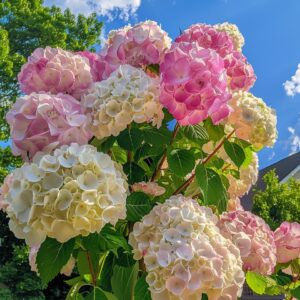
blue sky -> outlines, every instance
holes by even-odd
[[[264,167],[287,156],[292,152],[300,151],[300,94],[296,91],[294,96],[288,96],[283,85],[285,81],[290,80],[297,70],[297,66],[300,61],[300,20],[299,16],[300,6],[300,0],[250,0],[197,0],[191,1],[183,0],[71,0],[46,0],[45,4],[49,5],[54,4],[63,8],[70,7],[74,13],[82,12],[87,14],[96,8],[100,19],[105,22],[104,37],[110,30],[124,26],[129,22],[133,24],[148,19],[154,20],[161,24],[163,29],[174,39],[179,33],[180,29],[184,29],[195,23],[201,22],[213,24],[227,21],[238,25],[246,41],[243,51],[254,68],[257,78],[256,83],[251,92],[257,96],[263,98],[265,102],[277,110],[279,136],[276,145],[271,149],[266,149],[260,152],[260,167]],[[297,88],[297,75],[292,85]],[[300,70],[299,72],[299,84],[300,82]],[[92,2],[93,6],[88,5]]]

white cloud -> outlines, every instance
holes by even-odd
[[[288,128],[289,133],[290,131],[289,144],[290,150],[290,154],[293,154],[299,151],[300,151],[300,133],[298,133],[297,128],[289,127]]]
[[[297,69],[295,75],[291,77],[291,80],[287,80],[283,85],[287,95],[289,96],[293,96],[298,93],[300,93],[300,64],[298,64]]]
[[[141,0],[45,0],[45,5],[50,6],[54,5],[59,7],[63,9],[70,8],[71,12],[77,15],[80,14],[88,15],[95,12],[99,15],[106,16],[110,20],[118,18],[128,21],[129,18],[135,16],[138,9],[141,4]]]
[[[272,151],[270,155],[268,157],[269,162],[270,161],[274,158],[276,154],[275,151]]]

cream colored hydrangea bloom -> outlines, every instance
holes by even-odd
[[[236,25],[231,23],[225,22],[225,23],[213,25],[219,31],[225,32],[229,35],[233,42],[236,50],[241,52],[244,45],[245,41],[243,36]]]
[[[258,157],[256,153],[253,153],[253,157],[251,163],[246,167],[241,167],[239,171],[240,173],[240,178],[238,179],[229,174],[228,173],[227,178],[229,181],[229,187],[228,192],[231,198],[233,199],[245,195],[250,189],[257,181],[258,177]]]
[[[239,138],[248,141],[256,147],[261,148],[265,146],[272,147],[277,138],[277,131],[276,126],[277,122],[277,118],[274,110],[267,106],[263,100],[254,96],[253,94],[241,91],[240,92],[234,93],[230,101],[230,105],[233,109],[233,112],[228,117],[226,122],[234,128],[236,129],[235,135]]]
[[[151,122],[159,128],[164,116],[161,105],[158,100],[159,94],[159,85],[158,78],[152,78],[143,71],[128,65],[122,65],[117,70],[112,73],[108,79],[100,82],[94,83],[87,94],[82,97],[82,104],[85,109],[90,121],[90,126],[94,135],[99,139],[113,135],[116,136],[128,126],[132,122],[140,123],[147,122]]]
[[[87,235],[93,232],[99,232],[105,224],[110,223],[114,225],[118,220],[126,217],[127,181],[121,167],[111,160],[108,155],[97,152],[96,148],[90,145],[71,144],[71,146],[63,146],[57,149],[51,154],[40,153],[36,154],[31,164],[25,164],[13,172],[12,179],[6,198],[8,204],[7,213],[10,219],[9,226],[17,238],[24,239],[29,246],[40,245],[47,236],[54,238],[63,243],[78,235]]]
[[[133,230],[129,237],[129,243],[133,246],[134,258],[138,260],[143,258],[148,273],[146,280],[149,285],[152,299],[201,299],[202,293],[207,293],[209,300],[234,299],[241,295],[244,279],[244,275],[239,251],[233,243],[221,235],[216,225],[217,219],[210,208],[199,206],[197,202],[192,199],[177,195],[170,198],[163,204],[158,204],[148,215],[144,216],[141,222],[135,223]]]

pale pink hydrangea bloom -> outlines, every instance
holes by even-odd
[[[276,248],[274,238],[274,234],[264,220],[248,211],[238,210],[239,211],[228,212],[224,212],[220,217],[218,225],[223,236],[231,240],[239,248],[243,262],[243,268],[245,271],[250,270],[265,275],[270,275],[273,273],[276,262]]]
[[[165,193],[165,188],[159,185],[155,182],[144,182],[144,181],[142,182],[134,183],[131,187],[134,192],[140,191],[153,196],[159,196]]]
[[[275,242],[277,249],[277,259],[279,263],[286,263],[299,257],[300,257],[300,224],[295,222],[291,223],[287,222],[283,222],[280,227],[276,229],[275,234]]]
[[[90,66],[91,70],[91,73],[93,77],[93,81],[96,82],[103,80],[103,76],[106,71],[108,64],[103,58],[103,57],[96,53],[95,53],[88,51],[81,51],[75,53],[83,57],[86,57],[89,61]]]
[[[87,144],[90,138],[92,137],[90,132],[86,130],[87,119],[83,112],[80,104],[76,99],[69,95],[61,94],[53,95],[45,93],[34,93],[19,98],[7,114],[6,118],[11,128],[12,150],[14,155],[21,155],[25,159],[33,157],[36,152],[48,149],[54,148],[60,144],[65,145],[74,142],[81,144]]]
[[[227,90],[227,77],[225,72],[223,59],[218,55],[216,51],[209,49],[205,49],[194,43],[181,42],[173,44],[170,50],[166,53],[165,58],[160,68],[161,74],[161,92],[160,101],[181,125],[192,125],[200,122],[210,116],[214,123],[218,123],[223,119],[228,116],[230,109],[228,103],[230,96]]]
[[[50,92],[54,94],[61,93],[66,93],[71,95],[77,99],[80,99],[81,94],[88,88],[93,81],[93,77],[91,73],[91,70],[88,59],[74,53],[58,48],[45,47],[47,48],[37,48],[28,59],[27,63],[23,65],[21,71],[18,76],[18,80],[22,91],[27,94],[34,92]]]
[[[103,76],[106,78],[120,65],[127,64],[137,67],[144,67],[151,64],[160,64],[163,58],[165,51],[171,46],[171,41],[166,32],[162,30],[160,26],[155,21],[144,21],[132,27],[128,26],[118,30],[112,31],[110,33],[107,41],[100,53],[100,54],[107,63]]]
[[[218,219],[212,212],[211,208],[200,206],[194,199],[186,198],[181,195],[175,195],[162,204],[155,206],[149,214],[143,217],[141,221],[134,224],[134,228],[129,237],[129,242],[132,246],[135,260],[143,259],[147,273],[146,281],[149,285],[152,299],[174,300],[181,299],[201,299],[202,293],[207,293],[209,300],[219,300],[223,299],[234,300],[241,295],[244,279],[244,273],[242,269],[242,262],[238,248],[228,239],[224,238],[220,233],[216,225]]]
[[[214,26],[205,24],[195,24],[184,31],[175,41],[178,42],[197,42],[199,46],[208,49],[214,49],[224,60],[224,64],[229,80],[229,85],[232,90],[240,89],[249,90],[253,85],[256,79],[252,66],[247,61],[244,55],[235,49],[234,42],[228,32],[217,30]]]
[[[28,260],[29,258],[29,264],[31,268],[31,271],[38,273],[38,271],[36,261],[37,254],[39,250],[40,246],[34,246],[30,247],[29,255]],[[61,269],[60,273],[65,275],[66,276],[71,276],[73,270],[75,266],[76,260],[71,256],[66,265]]]
[[[5,211],[8,205],[8,204],[5,199],[5,197],[9,190],[9,188],[12,182],[12,174],[10,174],[5,177],[3,184],[0,189],[0,210]]]

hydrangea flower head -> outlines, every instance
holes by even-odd
[[[234,93],[232,98],[230,101],[230,105],[234,111],[229,116],[227,122],[229,124],[236,129],[235,134],[237,137],[248,141],[255,146],[259,148],[266,146],[271,147],[275,142],[277,138],[277,131],[276,127],[277,121],[276,115],[274,110],[267,106],[265,102],[260,98],[255,97],[252,93],[239,91],[241,92]]]
[[[280,227],[276,229],[275,234],[275,242],[277,249],[277,255],[278,263],[286,263],[300,257],[300,224],[295,222],[291,223],[287,222],[283,222]]]
[[[166,189],[155,182],[137,182],[139,183],[134,183],[131,187],[134,192],[140,191],[146,194],[154,196],[159,196],[164,194],[166,190]]]
[[[250,270],[265,275],[270,275],[273,273],[276,263],[276,248],[274,238],[274,234],[264,220],[248,211],[239,210],[231,212],[224,212],[220,217],[218,224],[221,232],[226,238],[231,239],[234,244],[239,248],[243,262],[243,269],[246,271]]]
[[[180,195],[170,197],[164,204],[159,204],[139,222],[135,223],[133,230],[129,237],[129,243],[132,245],[135,259],[143,259],[148,274],[146,280],[149,285],[152,299],[201,299],[202,293],[206,293],[209,299],[236,299],[241,293],[244,280],[244,274],[242,270],[242,263],[238,249],[232,242],[221,235],[216,225],[218,219],[212,212],[210,208],[199,206],[197,202],[190,198],[186,198]]]
[[[235,49],[236,50],[241,52],[244,45],[245,41],[243,36],[236,25],[226,22],[225,23],[219,24],[214,25],[214,27],[217,31],[221,32],[225,32],[228,34],[232,41]]]
[[[247,61],[244,55],[239,51],[235,49],[234,40],[227,30],[219,30],[218,28],[211,25],[203,24],[199,23],[191,26],[182,33],[175,41],[178,42],[187,42],[191,43],[196,42],[202,48],[215,50],[224,60],[224,65],[228,78],[229,87],[233,90],[241,89],[244,90],[250,90],[256,79],[252,66]]]
[[[94,83],[87,93],[82,97],[82,104],[88,117],[91,130],[95,136],[99,139],[113,135],[116,136],[128,126],[132,122],[141,123],[146,122],[150,122],[158,127],[160,127],[164,115],[162,110],[162,106],[158,100],[159,95],[158,86],[158,79],[149,77],[145,72],[129,65],[121,65],[117,70],[112,73],[108,79],[100,82]]]
[[[218,123],[228,115],[230,111],[228,104],[230,96],[227,90],[227,77],[225,72],[223,59],[214,50],[202,48],[195,43],[190,43],[183,42],[173,44],[170,50],[166,53],[165,58],[160,68],[161,74],[161,90],[160,101],[181,125],[192,125],[200,122],[210,116],[214,123]]]
[[[132,27],[128,26],[118,30],[111,31],[109,35],[106,43],[100,54],[108,64],[110,66],[110,70],[108,66],[105,72],[105,78],[120,65],[124,64],[128,64],[132,66],[141,68],[151,64],[160,64],[163,58],[165,51],[171,46],[171,41],[166,32],[162,30],[160,26],[155,21],[144,21]]]
[[[80,99],[81,94],[88,88],[93,81],[93,77],[91,73],[91,70],[88,59],[79,55],[73,53],[59,48],[46,47],[45,49],[41,48],[37,48],[28,59],[27,63],[23,65],[21,71],[18,76],[21,90],[27,94],[34,92],[50,92],[54,94],[61,93],[66,93],[71,95],[77,99]]]
[[[22,155],[23,159],[31,158],[39,151],[44,151],[55,148],[59,145],[67,145],[76,142],[80,144],[87,144],[92,135],[87,129],[87,119],[80,104],[76,99],[69,95],[61,94],[54,95],[46,93],[33,93],[29,95],[19,98],[7,114],[6,118],[11,130],[12,150],[14,155]]]
[[[90,145],[79,145],[74,143],[69,146],[63,146],[55,150],[52,154],[38,153],[30,164],[26,163],[20,168],[13,171],[8,193],[6,193],[5,200],[8,204],[6,211],[10,219],[9,226],[17,238],[24,239],[29,246],[40,245],[47,236],[54,238],[63,243],[78,235],[86,236],[91,233],[100,231],[105,224],[110,223],[114,225],[118,220],[126,217],[126,208],[127,186],[126,178],[120,165],[114,163],[108,155],[97,152],[96,148]]]

